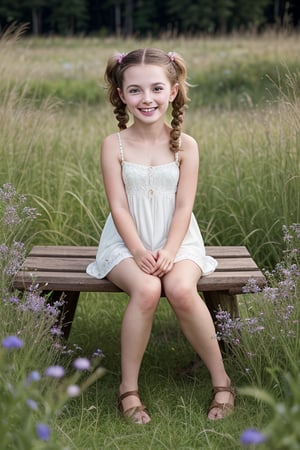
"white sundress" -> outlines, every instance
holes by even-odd
[[[122,176],[128,200],[129,209],[136,225],[138,233],[145,247],[151,251],[161,249],[165,244],[175,208],[175,202],[180,170],[177,152],[173,162],[155,166],[149,166],[128,162],[124,158],[124,151],[121,139],[120,133],[116,133],[119,140],[122,169]],[[102,232],[95,261],[89,264],[86,271],[91,276],[102,279],[118,264],[123,260],[133,256],[125,245],[116,228],[111,214],[109,214]],[[207,275],[215,270],[217,263],[215,259],[205,254],[205,249],[201,233],[193,213],[189,227],[175,258],[175,263],[186,259],[194,261],[201,269],[203,275]]]

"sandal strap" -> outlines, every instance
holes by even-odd
[[[213,388],[213,395],[215,396],[217,393],[222,392],[229,392],[234,398],[236,395],[234,388],[231,386],[216,386],[214,387]]]
[[[213,399],[208,410],[209,413],[213,408],[218,408],[224,411],[229,411],[233,410],[234,406],[232,404],[228,403],[220,403]]]
[[[118,407],[123,416],[129,418],[133,417],[136,412],[140,412],[145,411],[149,416],[149,414],[145,405],[141,404],[142,405],[132,407],[125,410],[124,409],[121,401],[130,396],[136,396],[140,401],[140,399],[138,391],[134,390],[135,391],[129,391],[119,395],[118,400]]]
[[[139,398],[139,394],[137,390],[133,390],[135,391],[128,391],[120,395],[119,396],[119,401],[121,401],[129,396],[135,396]]]

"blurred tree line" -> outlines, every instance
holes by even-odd
[[[52,34],[71,35],[79,34],[104,36],[113,35],[121,37],[134,36],[140,37],[166,35],[174,36],[186,34],[193,35],[200,33],[214,34],[250,30],[256,32],[268,27],[295,29],[299,29],[300,19],[300,0],[162,0],[0,0],[0,30],[4,29],[13,22],[29,24],[29,32],[35,35],[48,35]]]

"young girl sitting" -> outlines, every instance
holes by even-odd
[[[188,101],[185,63],[180,55],[151,48],[146,48],[111,57],[108,62],[105,75],[109,96],[120,131],[105,138],[102,145],[101,162],[104,185],[111,213],[108,217],[100,239],[96,260],[87,267],[87,273],[98,278],[107,278],[130,296],[122,323],[121,336],[121,383],[119,389],[119,408],[124,416],[139,424],[147,424],[150,420],[150,415],[140,400],[138,392],[138,377],[143,356],[150,337],[154,314],[163,291],[174,311],[183,332],[208,369],[213,384],[213,399],[208,411],[208,419],[221,419],[233,411],[234,393],[223,363],[211,316],[203,300],[198,296],[197,285],[199,278],[215,271],[217,261],[206,255],[202,237],[197,223],[192,211],[198,182],[199,152],[196,140],[181,131],[184,113]],[[166,120],[170,104],[172,108],[172,118],[170,126]],[[131,115],[131,125],[127,125]]]

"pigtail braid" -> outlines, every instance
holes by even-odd
[[[122,130],[127,128],[127,124],[129,120],[129,116],[127,112],[126,105],[122,102],[120,98],[118,99],[118,103],[115,107],[113,111],[117,120],[119,129]]]
[[[104,77],[107,85],[108,91],[108,98],[110,102],[114,107],[113,111],[118,122],[118,126],[120,130],[126,129],[129,120],[129,116],[127,112],[126,105],[122,101],[119,95],[118,90],[121,86],[120,82],[121,76],[121,69],[119,61],[117,56],[112,56],[109,60],[106,69]]]
[[[177,76],[178,88],[178,92],[175,98],[172,103],[172,114],[171,112],[173,118],[171,122],[170,143],[170,147],[171,151],[176,152],[181,150],[180,145],[180,138],[184,116],[185,110],[187,106],[189,100],[188,95],[188,84],[186,81],[187,72],[186,67],[184,61],[181,56],[176,53],[172,53],[172,63],[176,70]]]

